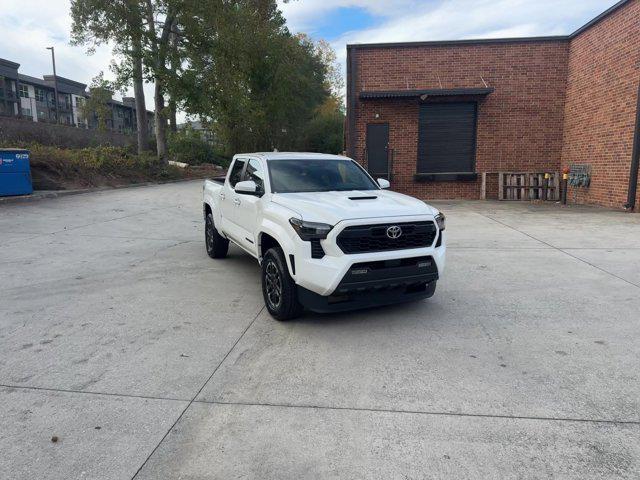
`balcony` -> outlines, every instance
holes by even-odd
[[[6,89],[4,88],[0,88],[0,98],[11,101],[17,101],[17,94],[11,90]]]

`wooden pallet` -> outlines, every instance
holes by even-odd
[[[498,176],[499,200],[526,201],[538,200],[551,201],[558,201],[560,198],[560,172],[547,173],[529,172],[499,172]]]

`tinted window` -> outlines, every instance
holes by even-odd
[[[270,160],[268,163],[269,167],[272,191],[278,193],[337,191],[362,190],[376,190],[380,188],[376,185],[360,166],[351,160]]]
[[[260,163],[257,159],[250,159],[246,169],[245,174],[244,180],[253,180],[256,184],[259,192],[264,192],[264,173],[262,167]]]
[[[245,163],[245,159],[236,159],[233,165],[231,172],[229,176],[229,183],[231,187],[235,187],[235,184],[241,180],[242,171],[244,167]]]

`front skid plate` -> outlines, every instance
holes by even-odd
[[[356,291],[352,293],[344,295],[339,295],[323,296],[297,285],[298,300],[307,309],[319,313],[328,313],[362,309],[418,300],[428,298],[434,295],[436,288],[437,281],[434,280],[424,285],[424,289],[412,290],[412,287],[403,287],[379,290],[373,289],[361,292]]]

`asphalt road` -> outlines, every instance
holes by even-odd
[[[275,322],[264,310],[259,285],[259,267],[236,248],[225,261],[211,261],[204,251],[199,181],[71,196],[28,203],[0,205],[0,479],[255,479],[598,478],[639,478],[640,465],[640,216],[598,209],[483,202],[435,202],[448,216],[448,265],[434,298],[418,303],[329,316],[311,315],[290,323]]]

